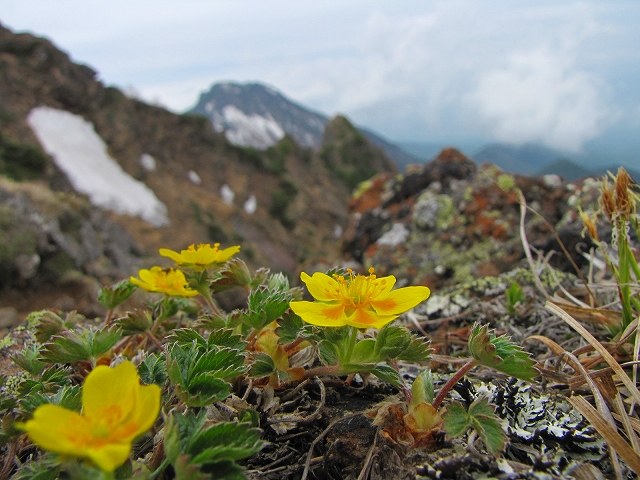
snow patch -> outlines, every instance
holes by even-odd
[[[234,198],[235,194],[231,188],[226,184],[225,184],[221,187],[220,192],[220,194],[225,204],[232,205],[233,203]]]
[[[152,172],[156,170],[156,162],[154,158],[149,154],[145,153],[143,153],[140,158],[139,162],[144,169],[149,172]]]
[[[124,171],[116,161],[108,155],[106,145],[95,131],[92,124],[81,117],[65,111],[46,107],[36,107],[29,113],[27,120],[45,151],[52,156],[58,167],[65,173],[76,190],[88,195],[93,204],[119,213],[140,217],[156,227],[168,225],[167,208],[144,183],[137,181]]]
[[[200,176],[195,172],[196,171],[190,170],[187,175],[189,180],[193,183],[197,185],[199,185],[201,184],[201,180]]]
[[[233,105],[227,105],[222,110],[222,116],[214,116],[213,120],[214,128],[218,131],[224,130],[226,138],[235,145],[246,147],[251,147],[261,149],[265,149],[273,145],[283,138],[285,133],[281,126],[269,114],[267,118],[257,114],[252,114],[248,115]]]
[[[244,205],[244,209],[246,213],[251,214],[255,213],[255,212],[257,208],[257,200],[254,194],[251,194],[249,198],[247,200]]]
[[[211,114],[213,112],[214,108],[214,103],[211,101],[210,101],[205,104],[205,111],[209,114]]]

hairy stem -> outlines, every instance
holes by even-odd
[[[433,403],[433,407],[437,410],[441,404],[445,397],[463,376],[473,368],[476,364],[475,359],[472,359],[468,362],[449,379],[439,392]]]

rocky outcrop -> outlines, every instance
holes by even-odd
[[[493,165],[485,164],[478,168],[473,161],[454,149],[446,149],[430,163],[410,168],[402,176],[380,175],[366,183],[350,201],[350,225],[343,238],[343,252],[346,259],[354,260],[367,267],[373,266],[380,275],[394,274],[401,283],[422,284],[437,288],[458,284],[480,277],[495,276],[526,264],[520,234],[521,212],[519,190],[523,193],[527,205],[538,213],[526,212],[524,228],[529,244],[543,256],[555,251],[550,260],[552,265],[566,271],[574,271],[571,263],[562,251],[554,232],[558,235],[574,262],[580,266],[587,262],[581,253],[588,251],[590,241],[581,236],[583,226],[577,214],[577,205],[586,210],[595,210],[598,193],[597,183],[591,179],[569,184],[556,175],[537,177],[506,174]]]
[[[116,238],[136,245],[134,257],[140,257],[145,267],[154,264],[167,265],[167,260],[156,255],[159,248],[182,249],[193,243],[237,244],[242,247],[240,255],[252,268],[267,266],[277,271],[295,272],[301,263],[319,258],[332,262],[339,258],[339,237],[348,222],[347,204],[354,182],[381,171],[394,171],[393,164],[362,136],[351,138],[353,128],[346,119],[339,118],[333,130],[339,142],[334,148],[328,139],[322,144],[332,152],[326,158],[297,144],[288,135],[264,151],[234,146],[203,117],[192,115],[178,115],[129,97],[117,89],[103,85],[92,68],[74,63],[48,40],[27,34],[16,34],[0,26],[0,176],[45,192],[52,198],[59,194],[77,195],[69,179],[44,151],[26,119],[36,107],[47,107],[82,117],[105,144],[107,153],[127,175],[144,184],[167,209],[167,225],[157,227],[137,217],[70,203],[67,216],[82,219],[83,228],[56,244],[74,270],[100,280],[130,272],[136,262],[118,260],[120,251],[91,252],[88,236]],[[12,258],[9,276],[13,286],[36,284],[49,254],[34,247],[18,260]],[[2,205],[15,218],[33,214],[25,210],[13,192],[13,200]],[[22,227],[28,229],[33,226],[27,220]],[[53,235],[42,230],[36,236]]]

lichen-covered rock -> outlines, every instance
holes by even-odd
[[[569,184],[557,176],[536,177],[506,174],[493,165],[485,164],[478,168],[473,161],[454,149],[446,149],[430,163],[409,168],[403,175],[376,177],[360,188],[357,198],[350,203],[351,213],[350,224],[343,237],[343,252],[346,258],[360,263],[365,268],[372,266],[382,275],[394,274],[400,284],[424,284],[436,289],[467,282],[479,277],[496,276],[520,266],[527,266],[520,231],[521,210],[520,191],[531,210],[526,212],[524,229],[528,243],[543,256],[555,250],[549,261],[552,266],[561,270],[575,273],[572,262],[580,266],[588,264],[582,253],[588,250],[591,244],[589,239],[582,236],[583,225],[578,215],[578,207],[591,211],[597,208],[598,182],[591,179]],[[567,259],[558,241],[559,237],[572,259]]]

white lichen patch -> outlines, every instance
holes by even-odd
[[[408,239],[410,233],[404,225],[400,223],[394,223],[391,229],[382,235],[377,241],[377,245],[385,245],[394,247],[403,243]]]

